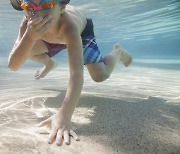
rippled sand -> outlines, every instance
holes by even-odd
[[[96,83],[91,80],[87,70],[85,70],[85,82],[82,95],[72,118],[72,125],[80,137],[81,141],[77,142],[73,140],[70,146],[64,145],[61,147],[56,146],[56,144],[48,145],[47,138],[49,131],[48,127],[42,128],[36,128],[35,125],[44,119],[54,114],[58,109],[63,99],[68,82],[68,68],[59,67],[52,72],[44,79],[37,81],[32,78],[37,68],[25,68],[17,72],[10,72],[4,65],[0,69],[0,130],[1,134],[0,141],[0,153],[7,154],[30,154],[34,153],[47,154],[65,153],[80,154],[91,154],[134,153],[158,153],[167,154],[180,152],[180,86],[180,69],[176,69],[158,68],[153,65],[141,63],[137,63],[126,69],[119,65],[109,80],[102,83]]]

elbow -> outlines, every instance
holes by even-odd
[[[11,71],[15,71],[19,70],[20,67],[19,67],[11,62],[8,62],[8,67]]]
[[[16,71],[20,69],[23,64],[23,63],[22,59],[17,58],[17,56],[15,57],[11,55],[10,54],[8,61],[8,68],[12,71]]]

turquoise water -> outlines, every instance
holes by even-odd
[[[103,55],[107,53],[111,50],[114,43],[119,42],[133,55],[134,61],[130,67],[126,68],[120,63],[119,63],[109,79],[104,82],[97,83],[92,80],[86,68],[84,70],[84,85],[79,103],[75,111],[73,123],[78,126],[78,134],[83,140],[78,145],[71,149],[67,148],[67,153],[78,150],[86,154],[91,150],[95,150],[102,144],[104,151],[109,150],[113,153],[141,153],[179,153],[180,137],[179,131],[180,125],[180,63],[180,0],[77,0],[73,0],[70,4],[74,5],[88,17],[93,19],[97,41]],[[34,125],[47,116],[54,114],[60,104],[63,100],[68,84],[69,72],[67,65],[67,52],[62,52],[54,57],[57,61],[59,66],[48,74],[44,79],[38,80],[34,80],[34,73],[43,67],[35,63],[28,61],[24,67],[16,72],[10,71],[7,67],[7,60],[10,52],[16,39],[20,22],[23,17],[24,13],[13,10],[8,1],[9,0],[0,0],[0,130],[1,134],[0,145],[0,153],[29,153],[33,150],[37,153],[44,153],[50,149],[54,153],[62,153],[62,149],[56,146],[48,147],[46,141],[46,135],[45,138],[34,130]],[[91,146],[93,142],[94,147]]]
[[[180,42],[179,44],[180,36],[180,0],[113,0],[110,2],[107,0],[74,0],[69,4],[77,6],[79,10],[83,12],[87,17],[93,18],[94,23],[95,27],[95,32],[98,43],[103,55],[107,53],[111,50],[114,43],[119,42],[126,48],[131,52],[135,59],[149,59],[153,58],[158,59],[180,59]],[[24,13],[13,10],[8,1],[6,0],[1,0],[0,5],[0,53],[1,57],[7,56],[9,53],[16,38],[18,31],[19,24],[21,20]]]

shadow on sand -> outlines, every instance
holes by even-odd
[[[94,109],[94,114],[89,116],[88,113],[83,116],[90,119],[91,122],[87,124],[83,124],[73,123],[74,126],[78,128],[76,132],[81,136],[92,137],[96,142],[108,147],[115,149],[115,153],[155,153],[161,153],[165,154],[172,153],[180,153],[180,139],[179,141],[180,134],[179,130],[180,126],[180,106],[177,104],[171,104],[160,98],[150,97],[145,100],[141,100],[134,102],[130,102],[117,99],[98,97],[92,96],[82,95],[76,108]],[[55,108],[60,106],[59,102],[62,102],[66,91],[59,91],[62,93],[55,98],[48,98],[44,105],[50,108]]]

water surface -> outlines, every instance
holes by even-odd
[[[93,19],[95,27],[95,32],[98,44],[103,54],[105,54],[112,49],[112,45],[116,42],[120,42],[132,53],[135,58],[144,58],[148,59],[153,58],[160,59],[180,59],[180,42],[179,44],[180,36],[180,1],[178,0],[121,0],[115,0],[111,1],[105,0],[74,0],[69,4],[74,5],[88,17]],[[4,0],[1,0],[0,5],[0,47],[1,55],[7,55],[10,51],[18,33],[18,27],[24,13],[13,10],[8,1]]]

